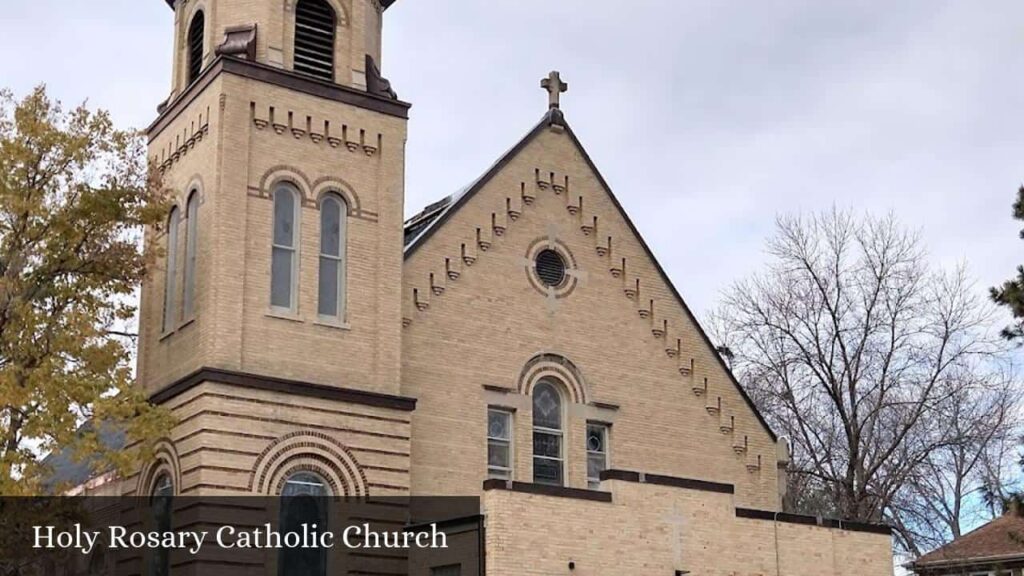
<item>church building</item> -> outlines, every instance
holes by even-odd
[[[405,142],[410,108],[381,74],[382,22],[397,0],[164,0],[174,12],[172,90],[149,129],[150,155],[175,199],[165,227],[146,236],[163,249],[163,260],[142,286],[138,380],[152,401],[170,409],[177,419],[152,460],[123,482],[124,495],[278,496],[297,489],[335,496],[479,496],[482,566],[436,566],[430,574],[538,575],[884,576],[893,574],[890,528],[781,513],[788,452],[732,375],[577,137],[560,102],[568,86],[555,71],[541,81],[549,102],[534,126],[471,185],[405,220]],[[267,566],[266,574],[287,574],[283,568]]]

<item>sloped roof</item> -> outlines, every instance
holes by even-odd
[[[572,142],[580,152],[586,164],[592,171],[650,260],[678,303],[692,321],[703,341],[712,350],[716,349],[707,334],[696,318],[620,203],[601,173],[565,119],[563,112],[558,109],[550,109],[533,129],[475,181],[463,190],[431,205],[405,223],[405,243],[404,256],[407,260],[454,214],[477,193],[487,185],[514,157],[547,128],[553,125],[561,126]],[[718,353],[713,355],[772,440],[778,442],[778,437]]]
[[[956,539],[952,542],[921,557],[911,565],[915,567],[923,567],[946,564],[971,563],[1016,559],[1024,560],[1024,517],[1018,514],[1007,514],[975,530]]]
[[[98,456],[91,455],[78,459],[76,454],[69,448],[64,448],[49,455],[44,459],[43,464],[49,468],[49,475],[43,483],[45,488],[49,491],[62,486],[78,486],[97,476],[94,468],[98,461]],[[98,432],[98,439],[101,444],[108,449],[119,450],[126,445],[126,436],[124,430],[108,425],[101,425]],[[89,431],[93,426],[91,422],[87,422],[81,429],[82,432]]]

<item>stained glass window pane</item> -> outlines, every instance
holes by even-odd
[[[557,485],[562,485],[562,462],[559,460],[552,460],[534,457],[534,481],[537,483]]]
[[[550,458],[561,458],[561,435],[553,434],[535,431],[534,434],[534,456],[542,456]]]
[[[168,224],[166,256],[163,331],[169,331],[175,327],[176,317],[175,305],[176,301],[177,257],[178,234],[180,223],[180,211],[175,207],[170,214]]]
[[[292,250],[274,247],[272,256],[271,301],[272,306],[282,308],[292,308],[292,272],[293,268],[292,261],[294,254]]]
[[[508,440],[511,438],[510,429],[510,423],[511,415],[507,412],[492,410],[488,412],[488,437]]]
[[[588,424],[587,445],[587,451],[604,452],[605,450],[605,427],[600,425]]]
[[[278,188],[274,195],[274,238],[273,243],[277,246],[294,247],[295,203],[296,199],[294,193],[290,188],[283,186]]]
[[[498,467],[509,468],[510,457],[510,449],[509,444],[491,440],[488,444],[488,465]]]
[[[339,280],[340,260],[324,257],[320,257],[319,284],[318,309],[320,316],[338,316]]]
[[[533,418],[534,426],[558,430],[562,427],[561,421],[562,417],[561,412],[561,397],[552,385],[545,383],[540,383],[535,387],[533,397]]]
[[[326,197],[321,204],[321,254],[338,257],[341,257],[341,207],[339,202],[333,197]]]
[[[606,459],[604,454],[597,454],[593,453],[588,455],[588,479],[599,480],[601,472],[605,471],[606,465]]]

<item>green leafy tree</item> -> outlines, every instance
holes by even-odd
[[[156,254],[140,240],[145,226],[158,227],[167,208],[167,197],[153,172],[147,170],[145,143],[140,133],[116,129],[106,111],[93,112],[83,106],[67,111],[40,87],[19,101],[8,91],[0,91],[0,495],[36,494],[43,490],[48,471],[38,456],[54,450],[67,450],[101,468],[125,471],[151,452],[152,443],[170,423],[169,413],[151,405],[135,386],[131,365],[133,341],[123,328],[135,315],[135,292]],[[98,426],[82,426],[93,421],[125,431],[129,449],[114,450],[98,441]]]
[[[1009,308],[1015,320],[1014,324],[1003,330],[1003,334],[1007,339],[1016,340],[1024,338],[1024,265],[1017,267],[1017,276],[999,287],[991,289],[992,298],[996,303]],[[1024,186],[1018,190],[1017,198],[1013,206],[1013,215],[1016,220],[1024,221]],[[1024,228],[1020,232],[1020,237],[1024,240]]]

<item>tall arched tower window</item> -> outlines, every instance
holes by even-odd
[[[330,194],[321,199],[321,236],[319,266],[319,286],[318,313],[322,317],[343,322],[345,307],[345,243],[347,207],[343,200],[334,194]]]
[[[194,15],[188,31],[188,83],[190,84],[196,80],[202,71],[204,52],[205,26],[205,17],[204,12],[200,10]]]
[[[276,309],[292,311],[296,308],[296,285],[298,260],[297,255],[297,230],[299,199],[297,190],[291,184],[280,184],[274,191],[273,240],[271,271],[271,306]]]
[[[288,477],[281,492],[280,521],[280,533],[294,532],[301,533],[304,525],[308,525],[311,531],[318,533],[328,532],[328,498],[332,495],[324,479],[310,472],[298,472]],[[279,551],[278,570],[279,576],[325,576],[327,572],[327,557],[325,548],[296,548],[284,547]]]
[[[535,483],[561,486],[564,485],[563,420],[562,397],[555,385],[548,381],[541,381],[533,389],[533,437],[534,455],[533,462]]]
[[[186,229],[183,300],[183,317],[187,320],[193,316],[194,310],[196,275],[196,264],[199,194],[197,190],[192,190],[186,205]]]
[[[160,533],[167,533],[171,531],[172,525],[172,519],[173,497],[175,493],[174,483],[169,474],[161,473],[154,482],[152,496],[150,501],[153,525],[154,530]],[[151,558],[151,568],[150,573],[154,576],[165,576],[169,574],[169,549],[162,547],[154,548]]]
[[[165,287],[162,331],[167,332],[174,328],[176,319],[176,290],[178,237],[180,224],[180,210],[176,206],[171,210],[168,220],[165,275]]]
[[[299,0],[295,10],[294,71],[333,82],[335,65],[335,34],[337,17],[333,8],[326,0]]]

